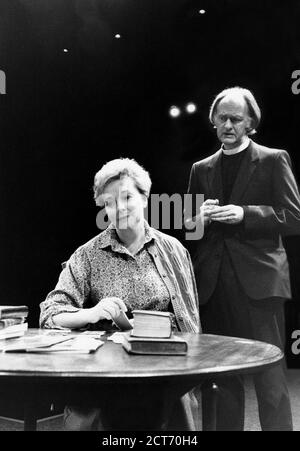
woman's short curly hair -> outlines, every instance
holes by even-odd
[[[149,173],[133,159],[125,158],[118,158],[120,159],[115,159],[108,162],[97,172],[94,178],[94,184],[93,188],[94,192],[94,198],[97,205],[103,206],[103,202],[102,195],[105,189],[108,184],[125,176],[129,177],[133,180],[138,191],[148,198],[150,194],[151,184],[152,184]]]
[[[261,111],[256,101],[254,96],[250,90],[237,86],[232,88],[228,88],[224,90],[216,96],[210,108],[209,118],[210,122],[214,125],[214,117],[218,106],[222,99],[228,96],[233,97],[242,97],[245,101],[247,105],[250,117],[252,122],[252,126],[250,130],[248,130],[248,135],[252,135],[256,133],[256,130],[260,123],[261,119]]]

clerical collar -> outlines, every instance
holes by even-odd
[[[250,142],[250,138],[247,136],[244,140],[239,146],[232,149],[226,149],[224,148],[224,144],[222,144],[221,151],[226,155],[233,155],[241,152],[247,148],[249,146]]]

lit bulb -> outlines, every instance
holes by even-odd
[[[171,117],[175,118],[179,116],[181,112],[180,113],[180,109],[176,106],[171,106],[169,110],[169,113]]]
[[[189,103],[186,105],[186,109],[187,113],[191,114],[195,113],[195,112],[197,108],[195,104],[193,103]]]

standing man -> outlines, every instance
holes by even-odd
[[[194,195],[203,193],[205,201],[198,212],[194,211],[192,221],[204,221],[204,237],[198,241],[194,259],[194,267],[198,287],[203,331],[207,333],[240,337],[264,341],[282,347],[278,324],[279,315],[283,312],[283,301],[291,297],[288,262],[281,236],[300,234],[300,201],[298,187],[292,172],[290,158],[285,150],[273,149],[258,145],[248,137],[254,133],[260,122],[261,112],[253,95],[249,90],[236,87],[222,91],[215,99],[210,110],[210,120],[222,145],[221,149],[213,155],[194,164],[191,171],[188,192]],[[292,419],[289,395],[283,367],[279,364],[254,376],[262,431],[292,431]],[[218,378],[217,430],[244,430],[244,388],[242,377]],[[202,400],[203,408],[203,421],[205,421],[206,406],[211,402],[209,391],[203,390]]]

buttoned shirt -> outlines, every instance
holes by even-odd
[[[49,328],[57,327],[53,321],[53,316],[67,312],[75,312],[86,306],[88,299],[94,305],[107,297],[119,297],[124,301],[129,311],[136,309],[145,309],[165,311],[171,308],[174,312],[179,329],[183,331],[198,332],[200,328],[197,291],[189,253],[177,239],[151,228],[145,220],[145,239],[143,245],[137,254],[132,255],[119,240],[116,230],[112,224],[103,232],[76,250],[67,263],[61,273],[55,289],[49,293],[45,301],[41,303],[40,326]]]

